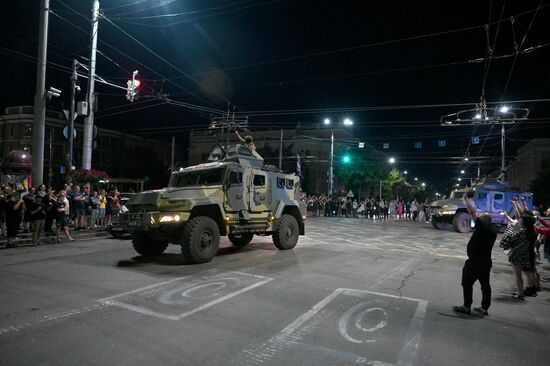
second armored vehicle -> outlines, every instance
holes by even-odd
[[[473,201],[476,211],[480,213],[490,213],[493,225],[507,225],[507,218],[500,213],[506,212],[509,216],[513,216],[513,207],[511,202],[513,197],[524,197],[528,208],[532,208],[532,194],[528,192],[521,192],[519,189],[509,188],[505,185],[500,183],[486,183],[484,182],[467,188],[457,189],[451,192],[450,198],[432,202],[428,208],[431,222],[435,229],[445,229],[452,225],[455,231],[464,233],[470,231],[472,222],[462,199],[465,192],[468,198]]]

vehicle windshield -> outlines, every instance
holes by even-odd
[[[207,170],[193,171],[181,173],[175,175],[171,178],[169,186],[172,187],[181,187],[202,186],[206,186],[221,185],[225,174],[225,168],[221,169],[211,169]]]
[[[451,198],[454,199],[461,199],[463,196],[465,191],[453,191],[451,194]],[[474,197],[475,193],[475,191],[471,191],[473,190],[467,192],[467,198],[473,199],[472,198]]]

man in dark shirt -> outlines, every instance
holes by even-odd
[[[491,224],[491,216],[486,213],[478,216],[475,209],[472,204],[467,198],[465,192],[463,200],[471,217],[475,222],[475,228],[467,246],[467,253],[468,257],[463,268],[462,279],[464,302],[463,306],[454,306],[453,310],[459,313],[470,314],[470,310],[473,300],[473,285],[476,281],[480,281],[482,296],[481,308],[474,308],[474,310],[482,315],[488,315],[488,311],[491,301],[490,270],[492,266],[491,254],[493,246],[497,236],[494,228]]]

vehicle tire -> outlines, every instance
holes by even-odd
[[[470,224],[470,216],[469,214],[464,212],[459,212],[461,213],[456,214],[454,218],[453,219],[453,226],[454,230],[461,233],[465,233],[469,232],[471,227]]]
[[[146,236],[140,235],[133,235],[132,243],[135,250],[140,254],[144,256],[156,256],[162,254],[166,249],[168,245],[168,241],[162,241],[158,240],[150,239]]]
[[[449,223],[447,222],[437,221],[434,219],[432,219],[431,223],[434,228],[440,230],[447,230],[449,227]]]
[[[220,232],[217,223],[209,217],[201,216],[192,219],[185,224],[183,235],[183,241],[181,245],[182,253],[190,262],[195,264],[208,262],[212,260],[217,253],[219,246],[219,242]]]
[[[273,241],[275,246],[280,250],[286,250],[291,249],[295,247],[297,243],[299,235],[299,228],[298,223],[295,217],[291,215],[283,214],[279,220],[278,226],[273,233]]]
[[[250,242],[253,238],[254,234],[252,233],[244,233],[240,234],[228,234],[228,237],[230,241],[233,245],[235,247],[242,248],[249,244]]]

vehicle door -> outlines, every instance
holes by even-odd
[[[231,168],[228,173],[226,177],[226,185],[225,183],[226,191],[225,193],[226,197],[224,204],[224,209],[228,212],[237,212],[246,209],[246,202],[245,191],[243,181],[243,170],[240,168]]]
[[[257,171],[253,171],[251,175],[252,182],[251,186],[250,195],[250,211],[259,212],[268,211],[268,180],[265,172]]]
[[[506,211],[505,206],[504,198],[504,194],[501,192],[490,192],[490,211],[494,213],[499,213],[505,211]]]

